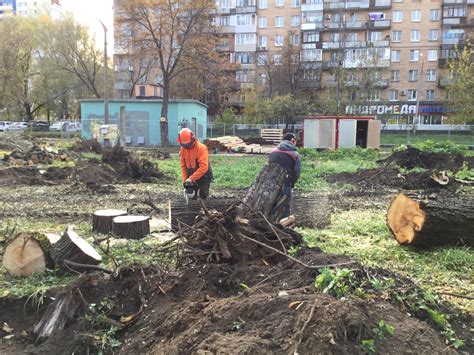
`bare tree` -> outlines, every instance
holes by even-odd
[[[167,119],[170,95],[173,83],[177,76],[186,71],[193,69],[192,64],[213,51],[209,48],[208,37],[211,30],[212,11],[215,7],[215,0],[134,0],[130,1],[116,0],[115,5],[124,11],[119,21],[127,24],[134,33],[132,47],[137,43],[142,43],[152,56],[156,59],[160,72],[161,79],[158,83],[163,91],[163,101],[161,113],[162,119],[160,125],[162,145],[169,146],[168,135],[168,123]]]

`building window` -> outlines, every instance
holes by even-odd
[[[466,17],[467,15],[467,6],[463,5],[458,5],[456,6],[448,6],[444,7],[443,12],[443,17]]]
[[[419,42],[420,40],[420,31],[418,30],[412,30],[410,33],[410,38],[411,42]]]
[[[303,40],[305,43],[309,43],[318,42],[319,40],[319,33],[308,33],[310,34],[303,33]]]
[[[427,58],[428,56],[427,60],[430,61],[436,61],[437,59],[437,50],[435,49],[433,50],[428,50],[427,53]]]
[[[382,37],[382,32],[371,32],[370,35],[370,41],[373,42],[377,41],[381,41]]]
[[[267,61],[267,55],[265,54],[259,54],[257,58],[257,64],[258,66],[262,66],[266,65]]]
[[[430,21],[439,21],[440,17],[440,9],[430,9]]]
[[[300,41],[299,37],[300,39],[299,35],[296,34],[292,34],[290,38],[290,42],[292,46],[297,46],[299,43]]]
[[[239,52],[235,54],[235,59],[236,63],[245,64],[249,64],[251,63],[250,56],[248,52]]]
[[[259,17],[259,21],[258,19],[259,24],[259,28],[267,28],[267,17]]]
[[[266,0],[259,0],[259,9],[267,9],[268,7],[268,1]]]
[[[275,38],[275,46],[279,46],[277,47],[283,46],[283,36],[281,35],[276,35]]]
[[[258,46],[262,49],[266,49],[267,47],[267,37],[265,36],[259,36],[258,41]]]
[[[392,50],[391,53],[391,61],[394,62],[400,62],[400,50]]]
[[[420,51],[418,50],[410,50],[410,61],[419,61]]]
[[[389,101],[398,101],[399,99],[399,94],[398,90],[389,90]]]
[[[428,69],[427,71],[427,75],[426,80],[429,81],[436,81],[436,70],[434,69]]]
[[[395,10],[394,12],[393,10],[393,16],[392,14],[393,22],[402,22],[403,20],[403,12],[399,10]]]
[[[439,33],[438,29],[432,29],[428,31],[428,40],[431,41],[437,41],[438,39]]]
[[[303,72],[303,80],[306,81],[313,81],[319,79],[319,72],[315,69],[304,69]]]
[[[400,70],[392,70],[391,73],[391,81],[397,82],[400,81]]]
[[[252,19],[251,15],[237,15],[236,17],[236,21],[237,25],[241,26],[244,25],[249,25],[252,23]]]
[[[402,32],[399,30],[395,31],[392,31],[392,39],[391,37],[392,42],[401,42],[401,36]]]
[[[300,0],[292,0],[291,3],[291,7],[295,8],[300,7]]]
[[[332,33],[331,34],[331,42],[339,42],[340,40],[340,34],[338,32],[334,32]]]
[[[380,91],[378,90],[371,90],[368,95],[368,101],[380,101]]]
[[[409,76],[408,81],[411,82],[415,82],[417,81],[418,71],[419,70],[409,70]]]
[[[276,16],[275,19],[275,27],[279,28],[284,27],[284,17],[282,16]]]
[[[291,16],[291,26],[294,27],[298,27],[300,24],[300,16],[296,15],[292,15],[294,16]]]
[[[275,4],[277,7],[281,7],[284,6],[284,0],[275,0]]]
[[[273,59],[274,59],[274,63],[278,65],[282,64],[282,55],[280,54],[274,54]]]
[[[246,33],[242,34],[236,34],[235,37],[235,44],[239,45],[250,44],[255,44],[256,42],[256,35],[251,33]]]
[[[434,101],[435,99],[435,90],[431,89],[427,90],[426,91],[426,100],[429,101]]]
[[[244,71],[237,71],[236,74],[236,81],[244,83],[249,82],[249,77],[248,72]]]
[[[411,13],[411,18],[412,22],[420,22],[421,20],[421,11],[419,10],[413,10]]]
[[[394,0],[394,3],[403,3],[403,0]]]
[[[302,50],[302,60],[305,61],[309,62],[320,61],[322,60],[322,49],[306,49]],[[336,52],[332,52],[330,53],[334,53]]]
[[[416,101],[417,99],[417,90],[411,89],[410,89],[407,91],[408,101]]]
[[[349,34],[348,32],[347,38],[347,42],[356,42],[357,40],[357,33],[355,32],[350,32]]]

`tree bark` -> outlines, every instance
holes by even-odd
[[[161,112],[160,123],[160,127],[161,147],[169,147],[168,126],[168,116],[169,98],[170,84],[168,78],[164,78],[163,83],[163,99]]]
[[[127,211],[119,210],[109,209],[107,210],[100,210],[95,212],[92,217],[92,230],[99,233],[107,234],[112,231],[113,220],[115,217],[127,215]]]
[[[51,248],[51,257],[58,266],[62,268],[67,269],[64,263],[65,260],[81,264],[92,265],[97,265],[101,262],[102,258],[93,247],[70,228],[67,228],[60,240]]]
[[[474,196],[470,194],[449,196],[445,194],[441,195],[425,197],[419,194],[405,194],[401,193],[391,201],[387,214],[387,223],[391,232],[400,244],[406,244],[415,246],[426,247],[444,245],[463,245],[474,246]]]
[[[282,188],[286,181],[287,177],[287,173],[284,168],[277,164],[266,164],[261,170],[255,181],[248,191],[243,200],[244,203],[240,210],[240,214],[244,217],[248,208],[254,211],[262,212],[270,221],[277,222],[281,219],[284,213],[284,207],[287,197],[283,192]]]
[[[54,265],[49,255],[49,252],[51,248],[51,242],[46,235],[38,233],[31,234],[25,233],[20,233],[6,246],[3,258],[3,265],[10,275],[20,277],[28,277],[34,274],[43,273],[47,267],[51,267]]]
[[[120,216],[113,219],[112,232],[118,237],[129,239],[140,239],[151,233],[150,232],[149,217],[147,216]]]

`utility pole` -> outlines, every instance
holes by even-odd
[[[101,24],[104,30],[104,118],[105,124],[109,124],[109,118],[108,87],[108,66],[107,45],[107,28],[101,20],[99,18],[99,21]]]

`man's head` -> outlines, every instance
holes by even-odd
[[[290,144],[296,145],[296,136],[292,133],[287,133],[283,136],[283,140],[286,141],[288,141],[292,143]]]
[[[180,143],[181,147],[186,148],[184,149],[189,149],[193,147],[195,140],[194,134],[191,130],[187,128],[183,128],[179,133],[178,135],[178,139],[176,141]]]

